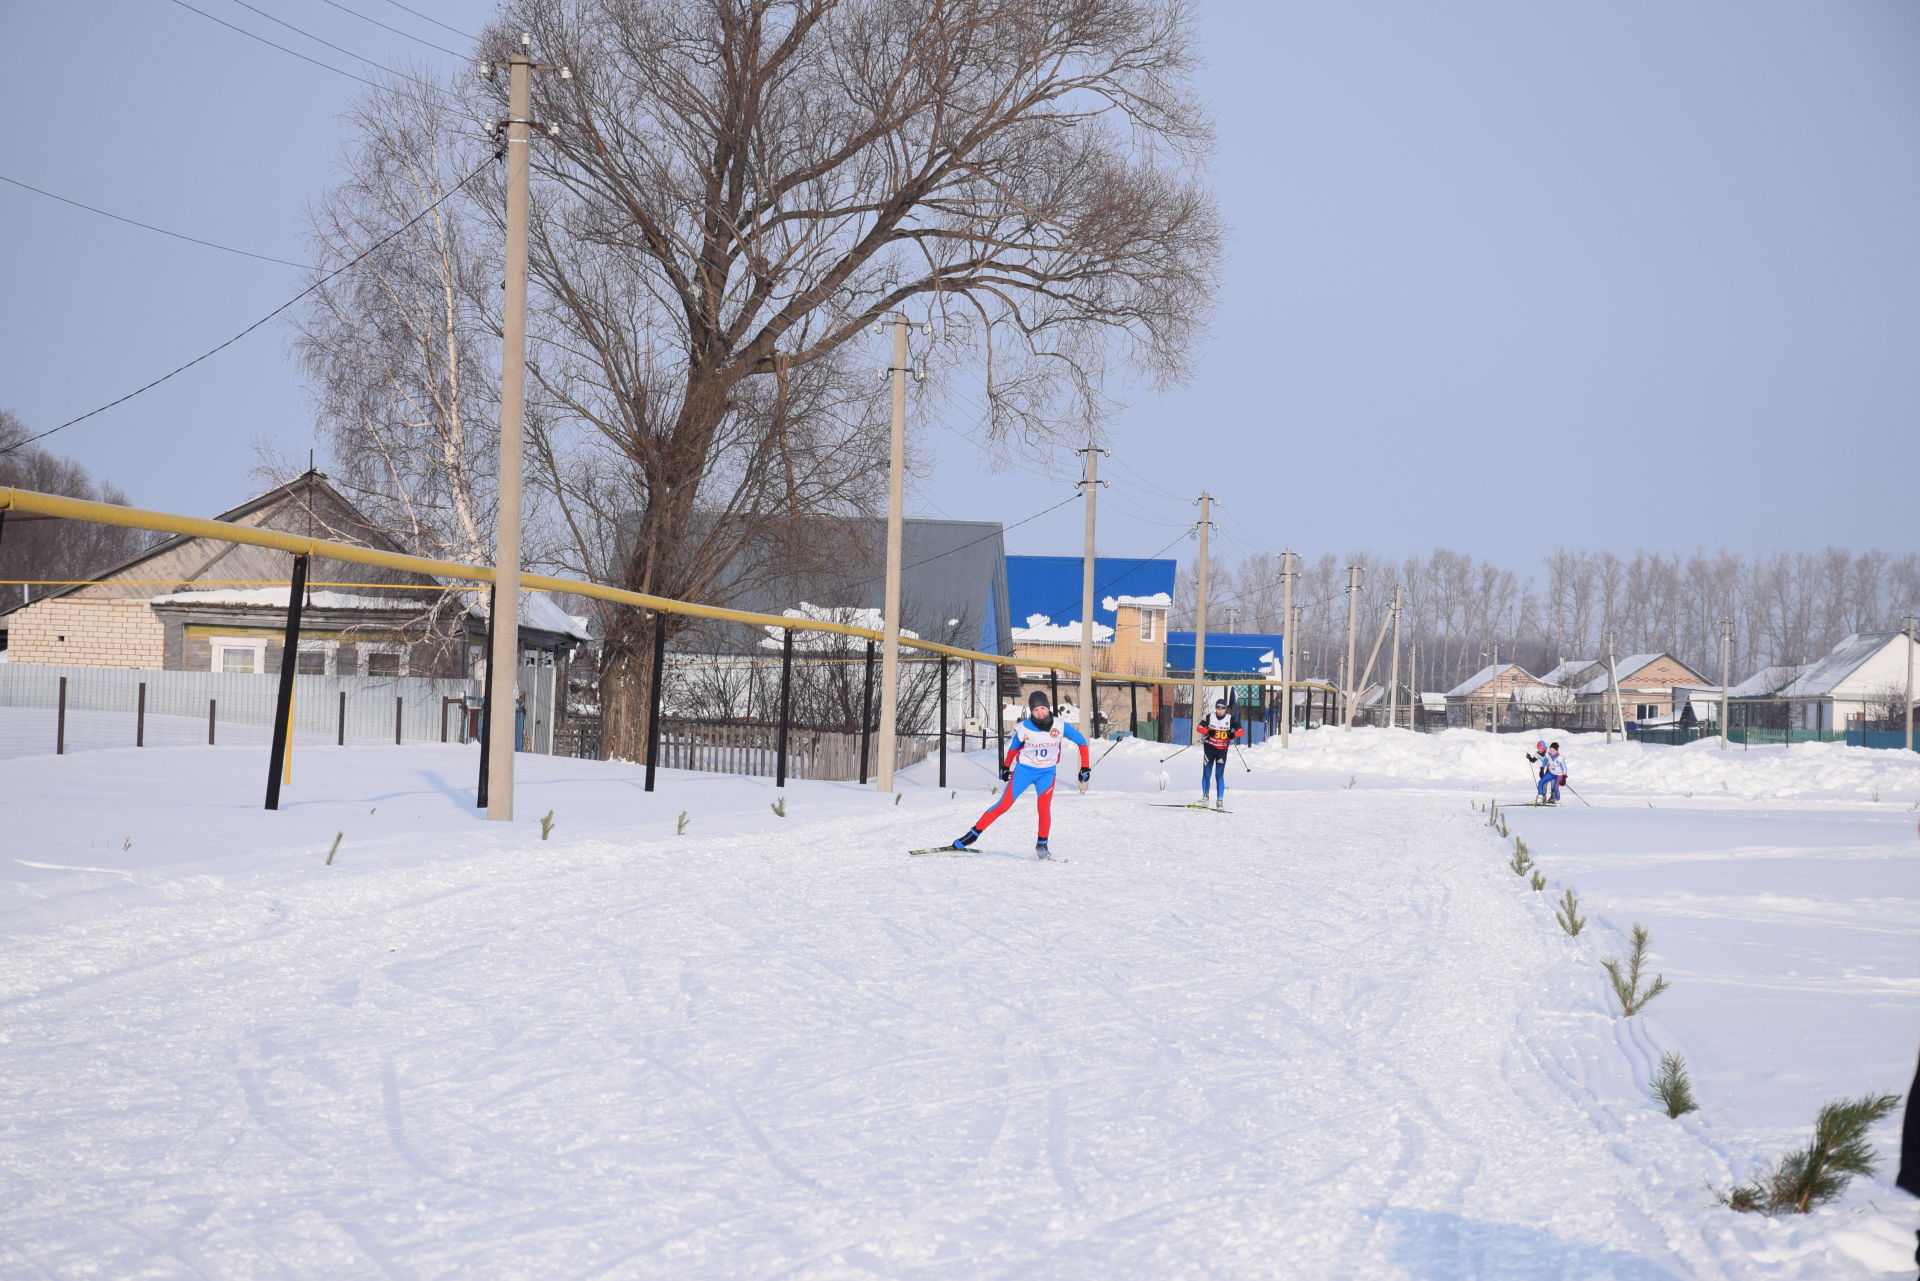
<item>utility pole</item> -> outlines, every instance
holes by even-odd
[[[899,673],[898,646],[900,627],[903,521],[905,408],[908,367],[908,318],[897,312],[892,318],[893,336],[892,359],[888,371],[892,380],[892,400],[885,572],[881,698],[876,786],[879,792],[893,792]]]
[[[1081,732],[1091,740],[1097,725],[1096,691],[1094,677],[1094,608],[1096,541],[1096,494],[1101,483],[1097,477],[1097,458],[1103,451],[1090,442],[1086,448],[1076,451],[1086,456],[1085,475],[1081,482],[1084,504],[1084,529],[1082,619],[1079,695],[1082,719]]]
[[[1290,746],[1290,728],[1293,703],[1292,686],[1295,674],[1296,626],[1293,604],[1294,553],[1290,549],[1282,552],[1283,631],[1281,653],[1281,687],[1283,706],[1280,735],[1282,749]]]
[[[1492,698],[1490,712],[1490,732],[1497,734],[1499,726],[1499,678],[1500,672],[1499,647],[1496,633],[1492,649],[1492,675],[1491,682]]]
[[[1360,584],[1360,567],[1349,565],[1349,584],[1347,590],[1349,602],[1346,651],[1342,668],[1340,684],[1347,707],[1347,714],[1343,719],[1343,728],[1351,728],[1351,709],[1358,692],[1352,688],[1355,678],[1357,611],[1357,595]]]
[[[1609,687],[1615,713],[1620,723],[1620,733],[1624,739],[1624,717],[1617,679],[1617,672],[1615,654],[1615,633],[1610,629],[1606,634],[1609,677]],[[1612,743],[1615,717],[1610,715],[1607,719],[1607,743]]]
[[[1400,666],[1400,646],[1401,632],[1400,628],[1402,587],[1396,585],[1391,606],[1393,633],[1389,682],[1389,728],[1397,728],[1398,706],[1398,689]]]
[[[1728,750],[1730,698],[1730,664],[1732,623],[1730,619],[1722,619],[1722,696],[1720,710],[1720,749]]]
[[[501,396],[495,572],[487,677],[489,690],[487,818],[493,822],[513,819],[522,503],[523,423],[525,392],[527,249],[531,134],[531,72],[545,68],[530,59],[531,34],[522,34],[520,47],[506,63],[509,81],[509,115],[504,123],[507,166]],[[489,76],[499,64],[488,64]]]
[[[1905,621],[1905,631],[1908,642],[1907,651],[1905,702],[1905,749],[1910,752],[1915,749],[1914,714],[1914,687],[1915,649],[1917,637],[1915,616],[1909,614]]]
[[[1204,491],[1197,501],[1199,505],[1196,622],[1191,721],[1193,730],[1197,732],[1200,728],[1205,696],[1205,652],[1207,617],[1208,568],[1211,496]]]
[[[1409,729],[1419,730],[1418,720],[1421,701],[1418,686],[1418,644],[1416,639],[1410,646],[1408,669],[1409,699]]]

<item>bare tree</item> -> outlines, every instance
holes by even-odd
[[[574,498],[594,488],[599,538],[578,538],[584,569],[628,589],[699,599],[718,579],[731,552],[769,518],[870,504],[884,447],[872,372],[882,348],[862,340],[871,324],[908,306],[941,326],[943,369],[969,361],[982,373],[995,439],[1042,437],[1063,420],[1091,424],[1107,409],[1105,378],[1116,351],[1158,379],[1180,378],[1211,294],[1222,235],[1213,201],[1195,172],[1210,143],[1208,123],[1189,90],[1194,42],[1187,0],[527,0],[509,7],[491,34],[495,48],[526,30],[543,60],[570,66],[572,78],[537,81],[536,115],[559,130],[535,152],[541,178],[531,249],[536,290],[534,381],[551,411],[546,474]],[[605,622],[606,749],[632,756],[642,736],[651,623],[619,610]],[[728,517],[694,539],[696,510]]]
[[[153,540],[142,531],[88,522],[44,518],[18,513],[8,515],[0,542],[0,580],[66,581],[84,579],[132,557]],[[0,485],[107,503],[126,504],[129,498],[114,485],[95,481],[81,465],[24,442],[32,433],[14,413],[0,408]],[[0,587],[0,607],[20,604],[53,588]]]

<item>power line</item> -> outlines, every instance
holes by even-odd
[[[1186,538],[1188,533],[1184,531],[1166,545],[1147,556],[1131,562],[1128,567],[1095,589],[1096,606],[1107,590],[1125,579],[1136,569],[1157,558]],[[1078,596],[1074,600],[1045,615],[1050,619],[1056,614],[1071,608],[1078,600]]]
[[[956,547],[951,548],[902,567],[902,574],[938,559],[957,553],[997,537],[1003,537],[1005,533],[1038,519],[1078,499],[1078,494],[1073,494],[1050,507],[1012,524]],[[849,588],[858,588],[886,577],[884,573],[851,583]]]
[[[309,265],[240,249],[172,231],[86,204],[1,174],[0,180],[43,196],[112,219],[164,235],[230,253],[305,270],[313,270]]]
[[[232,2],[253,13],[306,38],[389,74],[409,80],[421,85],[438,94],[445,92],[439,85],[393,68],[327,40],[255,6],[246,0],[232,0]]]
[[[467,55],[374,19],[334,0],[323,0],[329,5],[364,21],[388,31],[458,58],[466,59]]]
[[[406,222],[347,262],[329,272],[289,299],[223,342],[148,383],[116,399],[40,433],[26,438],[0,451],[0,455],[8,454],[123,403],[159,385],[230,346],[297,303],[335,277],[350,269],[413,227],[461,190],[492,163],[505,155],[503,151],[495,153],[466,175],[454,186]]]
[[[393,86],[383,85],[378,82],[342,69],[292,49],[205,12],[182,0],[170,0],[175,4],[221,26],[326,70],[378,89],[391,90],[422,104],[437,109],[444,104],[431,102]]]
[[[393,6],[453,33],[475,41],[480,38],[461,29],[452,27],[447,24],[409,7],[398,0],[386,0]]]

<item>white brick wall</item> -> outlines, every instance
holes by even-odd
[[[13,662],[123,668],[161,669],[164,662],[164,627],[145,600],[82,600],[58,598],[35,603],[13,614],[9,621],[9,653]]]

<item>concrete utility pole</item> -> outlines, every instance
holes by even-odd
[[[1204,711],[1205,689],[1205,652],[1207,617],[1208,568],[1211,496],[1204,491],[1197,501],[1200,508],[1198,533],[1196,626],[1191,721],[1193,730],[1198,731]]]
[[[904,440],[909,321],[905,315],[897,312],[890,322],[893,327],[892,361],[888,369],[892,379],[892,402],[884,597],[882,672],[876,786],[879,792],[893,792],[899,673],[898,645],[900,630],[901,584],[903,548]]]
[[[1290,727],[1293,703],[1292,686],[1295,674],[1296,626],[1293,604],[1294,553],[1289,549],[1282,553],[1283,632],[1281,651],[1281,688],[1283,707],[1280,732],[1281,745],[1283,749],[1290,745]]]
[[[1400,668],[1400,630],[1402,587],[1396,585],[1391,606],[1393,634],[1389,680],[1389,728],[1397,728],[1398,706],[1398,688]]]
[[[505,124],[507,162],[502,365],[495,574],[492,615],[489,619],[487,816],[490,822],[513,819],[521,541],[523,432],[526,339],[527,249],[531,133],[530,102],[531,72],[540,67],[527,56],[532,36],[523,33],[520,48],[506,64],[509,78],[509,114]]]
[[[1908,639],[1905,699],[1905,748],[1910,752],[1915,749],[1914,719],[1914,691],[1915,647],[1920,635],[1916,630],[1916,617],[1910,614],[1905,621],[1905,632]]]
[[[1093,676],[1094,666],[1095,618],[1094,609],[1096,543],[1096,494],[1102,482],[1097,479],[1097,457],[1105,452],[1090,443],[1086,448],[1076,451],[1086,456],[1085,477],[1080,483],[1084,501],[1084,526],[1082,624],[1079,695],[1082,719],[1081,732],[1091,740],[1097,725],[1097,693]]]
[[[1357,595],[1360,584],[1360,567],[1350,565],[1348,589],[1349,603],[1346,647],[1340,682],[1344,700],[1347,705],[1347,713],[1343,719],[1343,728],[1350,728],[1352,719],[1351,709],[1358,692],[1352,687],[1355,679],[1357,612]]]
[[[1500,666],[1497,636],[1493,643],[1492,654],[1492,677],[1490,682],[1492,689],[1492,701],[1490,711],[1490,732],[1497,734],[1499,725],[1499,684]]]
[[[1416,640],[1410,646],[1408,669],[1409,699],[1409,729],[1419,730],[1418,720],[1421,703],[1418,685],[1418,645]]]
[[[1730,672],[1731,636],[1732,624],[1730,619],[1722,619],[1722,636],[1722,696],[1720,710],[1720,748],[1724,750],[1728,749],[1730,700]]]
[[[1615,633],[1609,629],[1606,635],[1610,692],[1614,711],[1619,721],[1621,735],[1624,739],[1624,714],[1617,679],[1615,652]],[[1612,743],[1615,717],[1607,717],[1607,742]]]

